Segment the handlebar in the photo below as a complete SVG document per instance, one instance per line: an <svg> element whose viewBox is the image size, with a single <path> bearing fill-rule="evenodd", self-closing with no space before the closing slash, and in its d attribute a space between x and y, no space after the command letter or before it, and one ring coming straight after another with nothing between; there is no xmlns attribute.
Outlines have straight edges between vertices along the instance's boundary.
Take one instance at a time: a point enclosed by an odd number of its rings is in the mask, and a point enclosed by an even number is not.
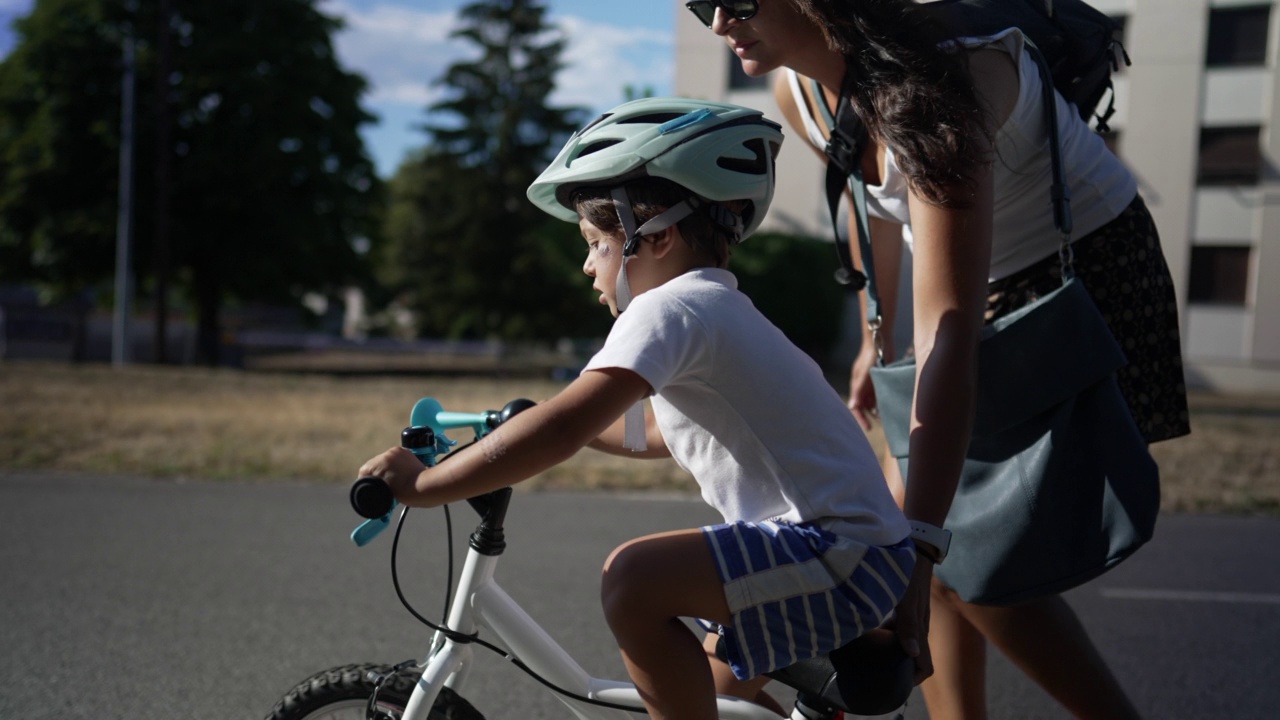
<svg viewBox="0 0 1280 720"><path fill-rule="evenodd" d="M376 519L388 515L397 503L388 484L379 477L364 477L357 480L350 489L350 502L357 514L368 519Z"/></svg>
<svg viewBox="0 0 1280 720"><path fill-rule="evenodd" d="M535 405L533 401L521 398L507 403L502 410L488 410L478 413L462 413L445 411L437 400L427 397L418 401L411 412L410 425L401 432L401 445L412 452L427 466L434 466L438 461L438 457L449 452L457 443L446 437L445 430L470 427L477 441L517 414ZM362 477L353 484L350 491L350 502L356 513L368 519L352 532L351 539L358 546L366 545L389 526L391 513L398 504L386 482L377 477Z"/></svg>

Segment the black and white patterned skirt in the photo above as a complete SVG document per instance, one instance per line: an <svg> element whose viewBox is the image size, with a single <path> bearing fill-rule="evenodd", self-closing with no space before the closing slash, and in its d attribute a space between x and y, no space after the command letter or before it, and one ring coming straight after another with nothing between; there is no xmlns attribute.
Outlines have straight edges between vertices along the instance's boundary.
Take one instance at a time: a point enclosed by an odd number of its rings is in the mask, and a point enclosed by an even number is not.
<svg viewBox="0 0 1280 720"><path fill-rule="evenodd" d="M1118 383L1143 434L1149 443L1186 435L1190 430L1175 290L1153 220L1141 197L1137 197L1116 219L1073 243L1075 275L1089 292L1129 361L1118 373ZM1026 305L1061 285L1061 266L1057 252L1027 268L989 284L988 322Z"/></svg>

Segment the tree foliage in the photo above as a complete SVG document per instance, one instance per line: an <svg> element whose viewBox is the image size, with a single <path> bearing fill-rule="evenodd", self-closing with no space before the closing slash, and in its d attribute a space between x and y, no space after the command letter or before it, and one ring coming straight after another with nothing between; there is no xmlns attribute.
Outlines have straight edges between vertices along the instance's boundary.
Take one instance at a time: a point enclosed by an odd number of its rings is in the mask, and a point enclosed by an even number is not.
<svg viewBox="0 0 1280 720"><path fill-rule="evenodd" d="M581 272L581 241L574 226L550 218L529 203L524 192L586 115L581 109L552 107L548 103L564 46L563 37L546 23L544 4L527 0L494 0L469 3L459 10L459 26L451 35L466 40L476 55L451 65L439 80L446 97L429 108L426 149L401 167L392 184L387 228L388 252L380 278L404 293L418 314L422 334L462 338L547 339L595 334L607 326L608 316L590 302L589 282Z"/></svg>
<svg viewBox="0 0 1280 720"><path fill-rule="evenodd" d="M357 131L374 118L358 105L366 81L340 67L330 41L340 22L317 11L314 0L171 0L173 14L164 18L159 0L36 0L32 14L16 23L16 48L0 65L0 274L7 280L37 281L62 294L105 283L113 272L121 119L122 40L130 31L137 40L135 271L144 294L151 283L152 240L158 216L167 218L176 286L196 309L205 359L216 362L220 310L230 301L294 301L307 291L324 291L363 279L367 265L358 248L377 238L382 187ZM172 65L167 78L157 78L157 40L162 30L172 33ZM155 170L161 154L170 160L169 187L157 187ZM172 119L168 132L158 134L157 117ZM156 148L157 137L169 137L168 147Z"/></svg>
<svg viewBox="0 0 1280 720"><path fill-rule="evenodd" d="M733 249L729 267L739 279L739 289L750 298L757 308L786 334L788 338L824 366L828 365L838 337L842 318L844 294L849 291L831 279L836 262L835 253L830 244L805 237L771 232L758 232Z"/></svg>

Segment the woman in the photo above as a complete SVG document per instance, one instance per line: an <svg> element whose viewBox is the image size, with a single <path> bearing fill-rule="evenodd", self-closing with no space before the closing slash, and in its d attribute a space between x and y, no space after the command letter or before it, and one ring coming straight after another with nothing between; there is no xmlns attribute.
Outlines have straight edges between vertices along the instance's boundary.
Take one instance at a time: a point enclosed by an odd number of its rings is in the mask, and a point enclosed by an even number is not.
<svg viewBox="0 0 1280 720"><path fill-rule="evenodd" d="M689 8L729 45L749 76L786 68L776 87L779 104L791 125L820 150L828 137L819 104L835 109L842 88L871 137L861 165L867 186L883 328L893 328L896 268L904 238L913 249L913 346L918 365L908 482L897 490L907 517L942 527L954 494L969 438L975 390L977 340L983 323L1028 303L1059 284L1056 231L1048 207L1049 159L1038 76L1016 30L954 44L945 29L920 22L913 0L770 0L738 3L688 3ZM1134 178L1059 97L1059 123L1074 217L1075 268L1130 358L1120 384L1148 443L1189 432L1172 284L1151 219L1137 193ZM985 654L988 640L1072 713L1087 718L1134 717L1138 714L1101 659L1069 606L1056 594L1010 608L970 605L932 578L932 563L919 562L906 597L898 608L897 627L907 652L916 654L919 674L932 719L986 717ZM876 399L868 374L877 344L867 337L851 372L849 406L865 429L875 415ZM1136 302L1155 309L1142 328L1121 315ZM760 685L738 686L721 672L721 689L752 698ZM891 330L882 330L880 345L892 351Z"/></svg>

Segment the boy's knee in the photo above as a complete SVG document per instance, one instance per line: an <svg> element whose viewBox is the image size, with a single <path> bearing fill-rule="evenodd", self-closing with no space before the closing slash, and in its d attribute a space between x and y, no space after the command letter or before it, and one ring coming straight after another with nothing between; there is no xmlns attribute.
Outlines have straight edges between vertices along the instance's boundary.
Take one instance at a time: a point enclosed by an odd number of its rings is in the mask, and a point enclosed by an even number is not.
<svg viewBox="0 0 1280 720"><path fill-rule="evenodd" d="M622 543L610 553L608 559L604 561L604 567L600 581L600 602L604 607L604 616L612 625L614 616L624 611L622 607L632 595L632 581L628 576L627 566L632 564L631 557L635 552L630 543Z"/></svg>
<svg viewBox="0 0 1280 720"><path fill-rule="evenodd" d="M617 619L644 608L647 604L642 594L646 585L642 577L644 573L643 551L633 542L628 542L614 549L606 561L603 569L601 587L601 599L606 619L613 625Z"/></svg>

